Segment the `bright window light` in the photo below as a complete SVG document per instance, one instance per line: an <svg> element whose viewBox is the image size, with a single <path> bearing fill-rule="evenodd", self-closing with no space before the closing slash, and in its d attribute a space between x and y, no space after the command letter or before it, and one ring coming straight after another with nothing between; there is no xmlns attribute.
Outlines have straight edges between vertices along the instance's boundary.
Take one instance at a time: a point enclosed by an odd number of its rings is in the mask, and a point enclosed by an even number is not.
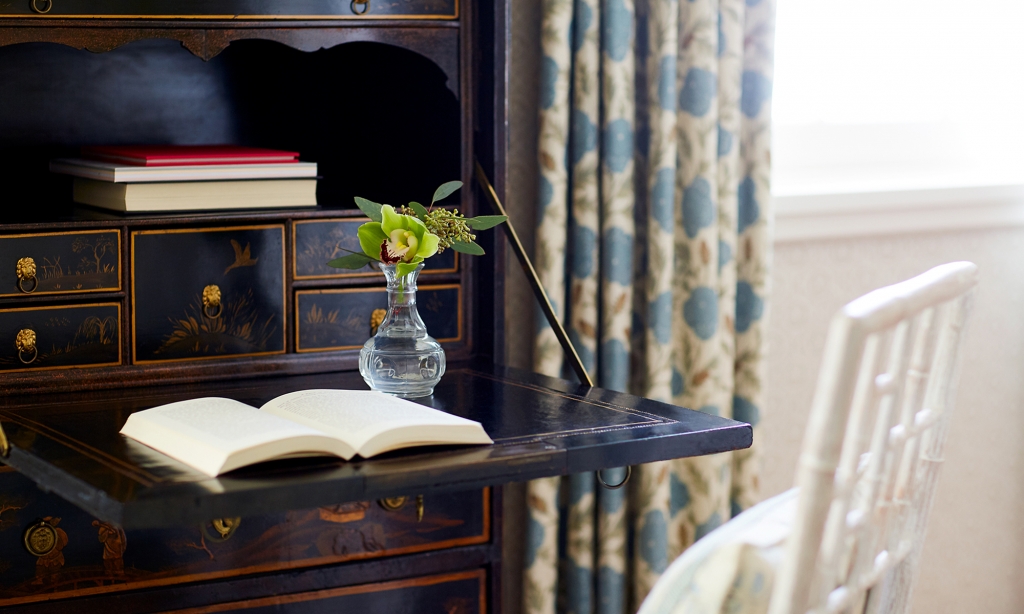
<svg viewBox="0 0 1024 614"><path fill-rule="evenodd" d="M1014 0L778 0L777 9L775 80L773 99L773 191L776 196L902 190L1024 183L1024 38L1019 31L1024 20L1024 1Z"/></svg>

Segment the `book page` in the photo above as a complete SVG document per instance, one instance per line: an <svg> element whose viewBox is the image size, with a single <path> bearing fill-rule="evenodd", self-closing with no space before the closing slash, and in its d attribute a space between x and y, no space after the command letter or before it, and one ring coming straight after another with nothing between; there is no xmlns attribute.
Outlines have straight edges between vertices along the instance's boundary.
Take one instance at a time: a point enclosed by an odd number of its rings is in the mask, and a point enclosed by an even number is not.
<svg viewBox="0 0 1024 614"><path fill-rule="evenodd" d="M241 402L224 398L210 397L179 402L145 410L146 418L174 428L191 438L226 452L231 452L290 435L321 434L314 429L267 414Z"/></svg>
<svg viewBox="0 0 1024 614"><path fill-rule="evenodd" d="M216 475L244 465L302 452L327 452L349 459L356 451L320 431L258 410L235 400L211 397L178 402L133 413L120 432L210 475Z"/></svg>
<svg viewBox="0 0 1024 614"><path fill-rule="evenodd" d="M267 403L260 409L335 436L349 444L365 458L385 450L373 439L388 439L384 445L388 450L409 445L453 443L493 443L478 423L408 401L372 391L330 390L307 390L286 394Z"/></svg>

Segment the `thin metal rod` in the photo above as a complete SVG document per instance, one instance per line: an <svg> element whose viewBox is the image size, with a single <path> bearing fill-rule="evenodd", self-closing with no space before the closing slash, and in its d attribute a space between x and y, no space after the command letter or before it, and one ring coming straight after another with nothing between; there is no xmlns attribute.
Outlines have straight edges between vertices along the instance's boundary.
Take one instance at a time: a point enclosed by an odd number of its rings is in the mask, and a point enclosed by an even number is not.
<svg viewBox="0 0 1024 614"><path fill-rule="evenodd" d="M558 318L535 269L521 242L510 218L503 226L510 243L524 271L545 316L552 328L570 365L580 382L590 387L594 387L594 383L587 372L575 348ZM508 217L507 213L479 161L475 162L476 176L492 204L499 214Z"/></svg>

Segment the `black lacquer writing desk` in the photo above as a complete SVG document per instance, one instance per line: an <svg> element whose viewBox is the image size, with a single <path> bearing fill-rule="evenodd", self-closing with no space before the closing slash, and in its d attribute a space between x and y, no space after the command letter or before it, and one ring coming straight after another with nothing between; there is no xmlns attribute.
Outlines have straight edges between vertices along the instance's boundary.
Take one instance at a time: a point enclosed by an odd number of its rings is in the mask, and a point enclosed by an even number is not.
<svg viewBox="0 0 1024 614"><path fill-rule="evenodd" d="M365 387L355 370L359 347L374 333L374 314L387 305L382 278L371 271L337 271L325 266L338 248L357 249L356 229L365 219L351 204L355 195L395 204L429 196L440 182L459 178L466 187L444 204L471 215L492 213L482 199L508 197L510 0L203 0L21 0L0 4L0 175L5 187L0 234L0 423L10 448L0 467L0 609L7 613L164 612L427 614L497 614L502 609L502 484L743 448L752 443L749 425L631 396L492 366L505 352L505 242L498 232L480 233L486 257L434 258L419 281L421 315L452 361L434 396L419 402L483 423L495 446L406 449L366 460L302 459L263 464L211 479L118 434L131 412L179 400L220 395L257 406L290 390ZM71 180L49 173L49 159L78 155L80 145L101 144L237 144L297 151L319 167L317 210L206 211L128 216L81 210L71 203ZM195 302L209 283L246 310L236 325L202 330ZM253 266L235 268L235 245L244 246ZM39 267L39 278L20 278L29 259Z"/></svg>

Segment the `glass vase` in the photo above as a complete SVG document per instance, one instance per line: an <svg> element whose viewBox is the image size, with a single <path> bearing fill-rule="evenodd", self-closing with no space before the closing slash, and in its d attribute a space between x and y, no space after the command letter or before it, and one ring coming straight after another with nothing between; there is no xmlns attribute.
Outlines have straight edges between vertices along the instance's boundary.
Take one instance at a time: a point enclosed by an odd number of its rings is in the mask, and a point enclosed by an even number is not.
<svg viewBox="0 0 1024 614"><path fill-rule="evenodd" d="M428 334L426 327L418 312L416 298L417 280L423 264L405 276L399 277L395 265L378 264L387 278L388 309L385 317L379 326L375 335L366 342L360 352L359 372L371 389L403 398L417 398L431 395L435 386L444 374L446 365L445 353L440 344Z"/></svg>

